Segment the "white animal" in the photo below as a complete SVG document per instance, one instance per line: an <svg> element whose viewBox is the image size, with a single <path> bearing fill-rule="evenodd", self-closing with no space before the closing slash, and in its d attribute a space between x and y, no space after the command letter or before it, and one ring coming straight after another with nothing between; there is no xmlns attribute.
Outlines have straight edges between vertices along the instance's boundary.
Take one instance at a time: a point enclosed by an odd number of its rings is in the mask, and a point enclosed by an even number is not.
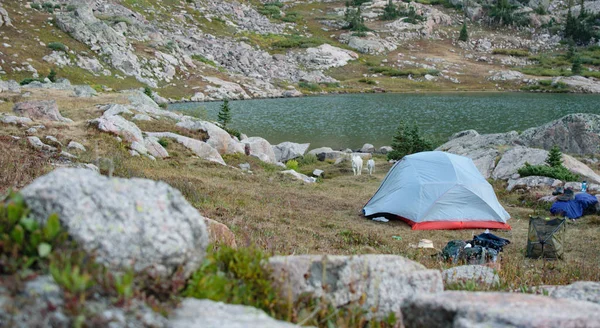
<svg viewBox="0 0 600 328"><path fill-rule="evenodd" d="M367 162L367 169L369 173L370 176L374 170L375 166L375 163L373 159L369 159Z"/></svg>
<svg viewBox="0 0 600 328"><path fill-rule="evenodd" d="M361 157L356 155L353 155L352 158L352 167L354 175L361 175L362 170L363 166L363 162Z"/></svg>

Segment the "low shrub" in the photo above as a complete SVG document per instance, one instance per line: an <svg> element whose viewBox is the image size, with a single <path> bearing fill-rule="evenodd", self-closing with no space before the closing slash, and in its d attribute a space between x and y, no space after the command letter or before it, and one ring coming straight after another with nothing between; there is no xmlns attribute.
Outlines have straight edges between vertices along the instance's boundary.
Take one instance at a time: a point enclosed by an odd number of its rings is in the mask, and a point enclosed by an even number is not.
<svg viewBox="0 0 600 328"><path fill-rule="evenodd" d="M532 176L543 176L552 178L560 180L565 182L574 181L580 181L580 176L576 175L569 171L566 167L562 166L556 167L552 167L544 165L532 165L528 163L525 163L524 167L520 168L518 171L521 177Z"/></svg>
<svg viewBox="0 0 600 328"><path fill-rule="evenodd" d="M493 49L492 53L495 54L502 55L506 55L518 57L527 57L530 55L528 51L523 49Z"/></svg>
<svg viewBox="0 0 600 328"><path fill-rule="evenodd" d="M44 226L40 226L33 218L29 216L29 211L21 195L11 191L5 200L0 201L0 273L8 274L13 273L19 270L38 266L46 260L56 246L66 241L67 235L61 228L60 222L57 215L51 215Z"/></svg>
<svg viewBox="0 0 600 328"><path fill-rule="evenodd" d="M162 147L167 148L169 144L169 139L164 137L160 137L162 138L159 138L157 142L162 146Z"/></svg>
<svg viewBox="0 0 600 328"><path fill-rule="evenodd" d="M74 5L71 4L66 6L66 10L70 12L74 11L78 8Z"/></svg>
<svg viewBox="0 0 600 328"><path fill-rule="evenodd" d="M304 82L299 82L298 86L301 88L305 89L312 92L318 92L322 91L321 87L317 84L316 83Z"/></svg>
<svg viewBox="0 0 600 328"><path fill-rule="evenodd" d="M183 293L185 297L190 297L220 301L231 304L242 304L259 308L272 315L275 313L278 302L278 293L272 284L269 271L262 264L269 257L256 247L242 247L237 250L227 247L212 251L207 254L199 270L194 273L188 283Z"/></svg>
<svg viewBox="0 0 600 328"><path fill-rule="evenodd" d="M293 48L303 48L316 47L322 45L326 41L320 38L310 37L305 37L297 35L293 35L286 38L286 39L271 43L274 48L286 49Z"/></svg>
<svg viewBox="0 0 600 328"><path fill-rule="evenodd" d="M198 61L214 67L218 66L217 65L215 62L201 55L192 55L191 58Z"/></svg>
<svg viewBox="0 0 600 328"><path fill-rule="evenodd" d="M66 47L63 43L59 42L52 42L48 43L47 47L55 51L60 51L67 52L67 48Z"/></svg>
<svg viewBox="0 0 600 328"><path fill-rule="evenodd" d="M318 162L318 159L316 155L312 154L307 154L298 160L298 164L299 166L303 166L315 164Z"/></svg>
<svg viewBox="0 0 600 328"><path fill-rule="evenodd" d="M373 85L377 84L375 80L370 79L366 78L362 78L358 80L359 82L364 83L371 85Z"/></svg>
<svg viewBox="0 0 600 328"><path fill-rule="evenodd" d="M439 75L439 71L434 69L425 69L421 68L405 69L400 70L389 67L374 67L370 70L375 73L380 73L387 76L408 76L410 75L414 77L420 77L428 74L435 76Z"/></svg>
<svg viewBox="0 0 600 328"><path fill-rule="evenodd" d="M289 169L297 171L299 166L299 165L298 161L292 159L287 161L286 164L287 169Z"/></svg>
<svg viewBox="0 0 600 328"><path fill-rule="evenodd" d="M151 88L146 86L143 91L145 95L149 96L148 97L152 98L153 93Z"/></svg>
<svg viewBox="0 0 600 328"><path fill-rule="evenodd" d="M42 9L41 8L41 5L38 3L31 3L30 7L33 9L38 10Z"/></svg>
<svg viewBox="0 0 600 328"><path fill-rule="evenodd" d="M19 84L23 86L23 85L27 85L33 82L45 82L41 79L31 78L24 78Z"/></svg>

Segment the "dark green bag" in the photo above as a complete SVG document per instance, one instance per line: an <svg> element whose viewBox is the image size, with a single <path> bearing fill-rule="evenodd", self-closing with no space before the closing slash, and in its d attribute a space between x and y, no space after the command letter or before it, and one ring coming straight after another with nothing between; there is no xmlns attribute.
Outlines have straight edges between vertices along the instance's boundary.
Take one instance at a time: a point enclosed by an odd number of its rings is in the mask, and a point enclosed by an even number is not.
<svg viewBox="0 0 600 328"><path fill-rule="evenodd" d="M566 220L557 218L555 219L549 220L539 217L530 217L526 256L529 258L562 259L564 254L564 248L563 244L566 230Z"/></svg>

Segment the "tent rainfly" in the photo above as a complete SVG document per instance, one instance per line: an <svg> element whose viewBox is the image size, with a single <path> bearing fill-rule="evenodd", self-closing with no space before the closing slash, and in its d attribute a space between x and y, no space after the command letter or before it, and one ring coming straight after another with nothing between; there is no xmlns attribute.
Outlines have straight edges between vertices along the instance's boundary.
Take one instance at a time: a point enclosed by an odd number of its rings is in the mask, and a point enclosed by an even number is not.
<svg viewBox="0 0 600 328"><path fill-rule="evenodd" d="M376 193L363 208L364 215L368 217L381 216L390 216L399 218L411 225L413 230L470 229L484 228L495 229L511 229L506 222L511 217L499 203L492 187L480 173L470 158L439 151L417 153L406 156L391 168Z"/></svg>

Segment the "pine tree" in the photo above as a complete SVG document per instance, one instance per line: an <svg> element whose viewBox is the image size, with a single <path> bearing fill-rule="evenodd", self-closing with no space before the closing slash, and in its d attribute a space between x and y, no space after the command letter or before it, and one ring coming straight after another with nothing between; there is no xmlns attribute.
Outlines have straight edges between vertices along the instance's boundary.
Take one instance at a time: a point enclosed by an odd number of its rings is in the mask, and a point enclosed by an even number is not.
<svg viewBox="0 0 600 328"><path fill-rule="evenodd" d="M459 40L464 42L468 41L468 35L466 22L464 22L462 28L460 32Z"/></svg>
<svg viewBox="0 0 600 328"><path fill-rule="evenodd" d="M581 60L579 56L575 56L573 60L572 65L571 71L573 75L579 75L582 73L582 69Z"/></svg>
<svg viewBox="0 0 600 328"><path fill-rule="evenodd" d="M398 10L391 0L389 0L389 1L384 8L384 12L382 16L381 17L382 20L392 20L400 16Z"/></svg>
<svg viewBox="0 0 600 328"><path fill-rule="evenodd" d="M415 124L408 126L404 121L400 121L391 145L393 149L388 155L388 159L393 159L398 160L407 155L423 151L432 150L432 146L431 142L421 136L418 126Z"/></svg>
<svg viewBox="0 0 600 328"><path fill-rule="evenodd" d="M220 110L218 114L218 122L223 126L221 127L226 128L228 123L230 123L231 119L231 114L228 99L224 99L223 103Z"/></svg>
<svg viewBox="0 0 600 328"><path fill-rule="evenodd" d="M50 72L47 77L51 82L56 82L56 78L57 74L55 70L53 69L51 69Z"/></svg>
<svg viewBox="0 0 600 328"><path fill-rule="evenodd" d="M562 154L558 146L554 145L551 149L548 156L546 160L546 163L550 165L552 167L558 167L562 166Z"/></svg>

